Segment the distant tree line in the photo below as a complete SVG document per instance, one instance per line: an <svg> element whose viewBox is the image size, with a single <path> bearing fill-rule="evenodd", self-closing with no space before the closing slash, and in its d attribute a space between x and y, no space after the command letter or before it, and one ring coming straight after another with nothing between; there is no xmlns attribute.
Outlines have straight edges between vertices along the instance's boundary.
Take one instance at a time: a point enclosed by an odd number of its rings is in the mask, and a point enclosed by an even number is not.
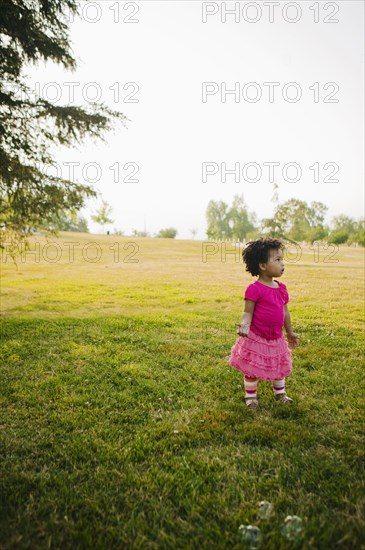
<svg viewBox="0 0 365 550"><path fill-rule="evenodd" d="M206 210L207 230L208 239L236 240L240 242L257 238L266 234L275 237L279 237L295 242L305 242L312 243L319 240L324 240L336 244L351 244L356 243L365 247L365 219L356 220L343 214L334 217L331 221L331 227L324 223L324 218L328 208L324 203L313 201L309 204L305 201L292 198L282 203L277 203L274 208L274 212L272 218L265 218L258 223L256 214L248 211L243 196L235 195L231 206L222 201L210 201Z"/></svg>
<svg viewBox="0 0 365 550"><path fill-rule="evenodd" d="M48 225L48 229L55 232L59 231L74 232L83 232L88 233L89 231L87 220L84 217L80 216L75 212L62 212L55 214L51 217Z"/></svg>
<svg viewBox="0 0 365 550"><path fill-rule="evenodd" d="M170 228L161 229L159 232L154 235L154 237L159 238L169 238L174 239L177 235L178 231L174 228L170 227ZM151 234L146 231L133 230L132 235L138 237L151 237Z"/></svg>
<svg viewBox="0 0 365 550"><path fill-rule="evenodd" d="M78 216L76 212L65 212L53 216L48 227L51 231L80 232L88 233L89 229L87 221L84 217ZM104 200L102 206L95 215L91 216L93 221L103 226L108 223L112 223L111 217L109 219L110 211L108 205ZM162 229L153 236L159 238L169 238L174 239L177 235L178 231L174 228L173 227ZM150 233L134 229L131 234L136 237L151 237ZM121 230L113 230L113 235L123 236L125 233Z"/></svg>
<svg viewBox="0 0 365 550"><path fill-rule="evenodd" d="M342 214L332 218L330 226L325 224L324 220L328 207L321 202L313 201L309 204L304 201L292 198L282 203L276 201L272 218L263 218L259 223L256 213L249 211L243 197L235 194L231 206L222 201L210 201L206 210L207 228L207 235L208 239L232 240L241 242L268 235L294 242L306 242L311 243L322 240L336 244L345 244L350 245L354 243L365 247L365 219L358 220ZM49 229L59 231L89 232L86 219L70 211L53 215ZM91 218L102 226L114 222L110 217L112 209L106 201L102 201L101 206ZM162 229L153 236L157 238L170 238L174 239L177 235L177 230L172 227ZM136 237L152 237L151 233L134 229L131 234ZM114 234L123 236L123 231L114 229ZM196 233L196 228L191 230L193 237Z"/></svg>

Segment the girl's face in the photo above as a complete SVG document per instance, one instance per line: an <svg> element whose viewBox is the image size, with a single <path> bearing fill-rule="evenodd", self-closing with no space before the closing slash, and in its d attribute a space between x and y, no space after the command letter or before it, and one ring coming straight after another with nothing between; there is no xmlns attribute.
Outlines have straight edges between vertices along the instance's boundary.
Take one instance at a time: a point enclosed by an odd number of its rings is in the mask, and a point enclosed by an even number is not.
<svg viewBox="0 0 365 550"><path fill-rule="evenodd" d="M264 274L270 277L280 277L284 272L284 266L283 253L281 249L270 249L267 262L263 264L259 264L266 268L262 270Z"/></svg>

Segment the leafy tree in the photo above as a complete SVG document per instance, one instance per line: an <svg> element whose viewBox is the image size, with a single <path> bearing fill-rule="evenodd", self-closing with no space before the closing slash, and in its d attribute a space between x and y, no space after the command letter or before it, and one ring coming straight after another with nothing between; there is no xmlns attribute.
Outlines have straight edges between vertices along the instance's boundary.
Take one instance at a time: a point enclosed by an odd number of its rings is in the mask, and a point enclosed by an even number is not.
<svg viewBox="0 0 365 550"><path fill-rule="evenodd" d="M331 222L333 229L329 235L329 241L338 244L346 243L350 244L355 243L365 246L365 220L363 219L358 220L345 215L341 214L334 217Z"/></svg>
<svg viewBox="0 0 365 550"><path fill-rule="evenodd" d="M174 239L175 238L177 234L177 230L173 228L167 228L165 229L161 229L159 232L156 236L158 238L170 238Z"/></svg>
<svg viewBox="0 0 365 550"><path fill-rule="evenodd" d="M262 220L262 229L265 233L269 232L271 236L285 238L291 241L308 241L312 242L317 239L325 237L327 233L326 229L323 225L324 216L328 208L322 203L313 201L310 206L304 201L292 198L285 202L277 205L273 218L269 218Z"/></svg>
<svg viewBox="0 0 365 550"><path fill-rule="evenodd" d="M326 240L330 231L329 227L326 225L317 225L319 226L309 228L307 232L306 241L312 243L316 241Z"/></svg>
<svg viewBox="0 0 365 550"><path fill-rule="evenodd" d="M232 205L228 213L228 218L232 233L232 239L239 241L244 241L246 238L248 233L255 231L256 215L248 212L243 196L235 195L233 201Z"/></svg>
<svg viewBox="0 0 365 550"><path fill-rule="evenodd" d="M356 225L357 224L356 220L350 217L343 214L341 214L332 218L331 223L332 228L333 226L333 230L345 230L350 234L355 232L357 228Z"/></svg>
<svg viewBox="0 0 365 550"><path fill-rule="evenodd" d="M307 208L307 217L309 224L312 228L315 227L319 227L323 226L325 215L328 209L326 205L320 202L316 201L312 201L311 206Z"/></svg>
<svg viewBox="0 0 365 550"><path fill-rule="evenodd" d="M349 238L349 233L347 229L343 228L344 229L337 229L331 232L328 239L330 243L339 244L343 244L347 242Z"/></svg>
<svg viewBox="0 0 365 550"><path fill-rule="evenodd" d="M104 225L113 223L113 221L110 217L112 210L111 206L109 205L107 201L103 200L101 205L99 209L96 213L91 216L92 220L94 221L103 227Z"/></svg>
<svg viewBox="0 0 365 550"><path fill-rule="evenodd" d="M55 214L52 218L48 223L48 229L56 231L83 232L89 233L87 221L84 217L78 216L76 212L60 212L59 214Z"/></svg>
<svg viewBox="0 0 365 550"><path fill-rule="evenodd" d="M206 212L206 217L208 225L207 231L207 235L209 239L230 239L232 236L232 229L229 222L229 213L228 206L225 202L221 201L216 202L212 200L208 204Z"/></svg>
<svg viewBox="0 0 365 550"><path fill-rule="evenodd" d="M120 120L124 125L126 118L121 112L113 111L103 104L98 105L92 102L86 107L53 104L42 98L32 97L32 93L25 81L24 70L27 64L50 60L73 72L76 68L76 62L70 49L67 16L78 13L79 2L75 0L1 0L0 21L0 217L0 246L5 241L24 238L34 230L52 224L55 215L61 216L63 211L78 210L83 206L86 198L97 195L92 187L48 174L50 168L56 164L50 150L56 146L73 146L82 142L85 137L100 138L112 127L112 120Z"/></svg>
<svg viewBox="0 0 365 550"><path fill-rule="evenodd" d="M349 242L350 244L354 242L359 244L361 246L365 247L365 220L363 219L361 220L360 220L356 223L355 232L351 235L350 236Z"/></svg>
<svg viewBox="0 0 365 550"><path fill-rule="evenodd" d="M231 207L222 201L210 201L207 208L206 217L208 223L207 234L208 238L215 239L233 239L238 241L242 241L246 239L248 233L255 231L257 222L255 213L249 213L243 196L235 195Z"/></svg>

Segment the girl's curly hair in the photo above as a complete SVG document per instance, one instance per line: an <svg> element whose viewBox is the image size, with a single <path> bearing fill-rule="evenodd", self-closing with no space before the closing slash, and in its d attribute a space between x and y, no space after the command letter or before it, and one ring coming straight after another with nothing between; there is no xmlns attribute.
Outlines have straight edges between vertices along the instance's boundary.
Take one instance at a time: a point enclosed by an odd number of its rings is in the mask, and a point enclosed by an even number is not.
<svg viewBox="0 0 365 550"><path fill-rule="evenodd" d="M284 243L280 240L269 237L248 242L242 253L243 260L246 265L246 269L251 275L255 276L260 274L259 267L259 263L266 263L269 258L269 250L277 250L279 249L284 250Z"/></svg>

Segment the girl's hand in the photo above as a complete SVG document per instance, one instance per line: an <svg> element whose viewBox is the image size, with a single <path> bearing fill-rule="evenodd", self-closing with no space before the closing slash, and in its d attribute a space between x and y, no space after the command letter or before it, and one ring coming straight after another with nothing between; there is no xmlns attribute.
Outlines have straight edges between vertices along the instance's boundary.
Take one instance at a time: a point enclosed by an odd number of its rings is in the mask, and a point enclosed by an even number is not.
<svg viewBox="0 0 365 550"><path fill-rule="evenodd" d="M237 334L240 336L245 337L247 336L250 329L250 324L244 323L237 323L236 326L238 327Z"/></svg>
<svg viewBox="0 0 365 550"><path fill-rule="evenodd" d="M300 338L299 337L299 336L292 332L293 333L287 333L287 337L289 346L289 348L294 349L299 345Z"/></svg>

